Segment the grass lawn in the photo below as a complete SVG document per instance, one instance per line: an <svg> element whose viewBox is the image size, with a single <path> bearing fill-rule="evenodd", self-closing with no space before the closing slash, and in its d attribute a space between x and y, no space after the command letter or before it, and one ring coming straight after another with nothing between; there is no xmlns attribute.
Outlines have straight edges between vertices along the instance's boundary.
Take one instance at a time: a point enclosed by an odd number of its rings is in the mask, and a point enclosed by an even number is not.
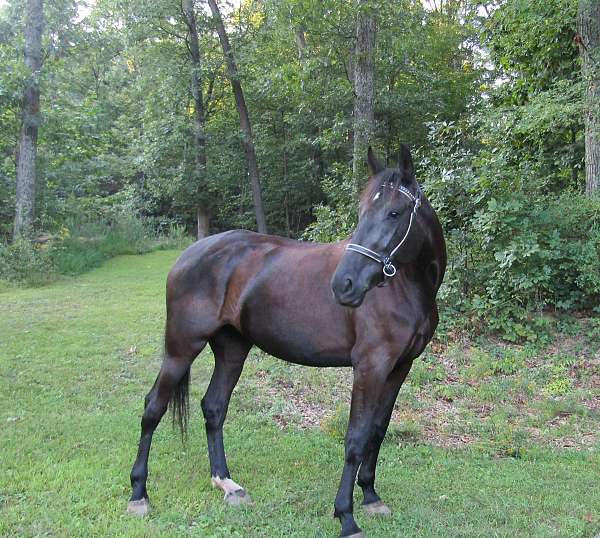
<svg viewBox="0 0 600 538"><path fill-rule="evenodd" d="M330 514L342 465L342 426L349 389L349 372L313 370L280 362L254 349L234 395L224 433L233 478L246 488L256 505L236 510L223 504L221 492L211 488L200 401L213 365L209 349L198 358L192 370L192 424L186 445L166 420L155 433L148 484L153 511L145 520L125 515L129 491L129 472L136 450L143 399L159 369L164 317L164 280L178 253L164 250L144 256L121 256L86 274L37 289L0 288L0 536L70 536L335 537L340 527ZM369 537L594 537L600 533L600 419L594 402L598 402L596 324L580 346L539 349L466 346L441 343L417 365L400 398L391 433L381 452L378 489L395 513L390 520L369 519L357 509L359 524Z"/></svg>

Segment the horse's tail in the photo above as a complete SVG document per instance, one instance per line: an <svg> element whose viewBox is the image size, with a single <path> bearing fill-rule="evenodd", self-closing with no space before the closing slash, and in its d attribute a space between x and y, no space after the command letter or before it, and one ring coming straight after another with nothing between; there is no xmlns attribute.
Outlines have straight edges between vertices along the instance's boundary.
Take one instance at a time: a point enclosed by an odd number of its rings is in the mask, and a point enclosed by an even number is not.
<svg viewBox="0 0 600 538"><path fill-rule="evenodd" d="M181 432L182 440L187 439L187 433L189 410L189 389L191 377L190 372L190 367L188 367L187 371L173 390L169 405L171 409L173 428L177 423Z"/></svg>

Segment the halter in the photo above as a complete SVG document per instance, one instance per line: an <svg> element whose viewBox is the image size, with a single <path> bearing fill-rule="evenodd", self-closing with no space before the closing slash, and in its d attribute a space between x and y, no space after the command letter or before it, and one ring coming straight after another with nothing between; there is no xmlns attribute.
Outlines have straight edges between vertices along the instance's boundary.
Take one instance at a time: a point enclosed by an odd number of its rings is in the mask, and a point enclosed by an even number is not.
<svg viewBox="0 0 600 538"><path fill-rule="evenodd" d="M409 234L417 211L421 204L422 196L422 188L417 184L416 196L411 193L408 189L401 185L397 189L399 192L409 198L413 204L413 208L411 212L408 227L402 239L392 251L386 256L356 243L350 243L346 246L346 250L356 252L370 258L383 265L383 274L389 278L393 277L396 273L396 269L391 260L400 247L404 244ZM382 187L386 187L385 183Z"/></svg>

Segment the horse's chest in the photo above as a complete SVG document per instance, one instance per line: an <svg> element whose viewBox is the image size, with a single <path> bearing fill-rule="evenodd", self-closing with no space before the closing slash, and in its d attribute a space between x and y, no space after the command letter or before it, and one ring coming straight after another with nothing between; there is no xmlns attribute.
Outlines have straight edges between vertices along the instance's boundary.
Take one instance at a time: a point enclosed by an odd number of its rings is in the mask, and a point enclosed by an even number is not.
<svg viewBox="0 0 600 538"><path fill-rule="evenodd" d="M379 349L390 357L414 358L422 352L430 340L435 329L433 321L434 313L426 310L419 305L404 304L401 308L392 309L385 311L379 311L374 315L365 315L358 320L356 344L358 348L372 348Z"/></svg>

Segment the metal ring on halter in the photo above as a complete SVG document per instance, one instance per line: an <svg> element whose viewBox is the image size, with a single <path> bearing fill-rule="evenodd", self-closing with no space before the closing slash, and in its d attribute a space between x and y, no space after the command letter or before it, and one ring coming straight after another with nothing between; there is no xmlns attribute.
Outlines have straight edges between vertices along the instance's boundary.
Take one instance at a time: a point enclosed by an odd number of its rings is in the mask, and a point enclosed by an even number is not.
<svg viewBox="0 0 600 538"><path fill-rule="evenodd" d="M390 278L394 276L396 273L396 269L394 265L390 262L389 262L383 266L383 272L385 276Z"/></svg>

